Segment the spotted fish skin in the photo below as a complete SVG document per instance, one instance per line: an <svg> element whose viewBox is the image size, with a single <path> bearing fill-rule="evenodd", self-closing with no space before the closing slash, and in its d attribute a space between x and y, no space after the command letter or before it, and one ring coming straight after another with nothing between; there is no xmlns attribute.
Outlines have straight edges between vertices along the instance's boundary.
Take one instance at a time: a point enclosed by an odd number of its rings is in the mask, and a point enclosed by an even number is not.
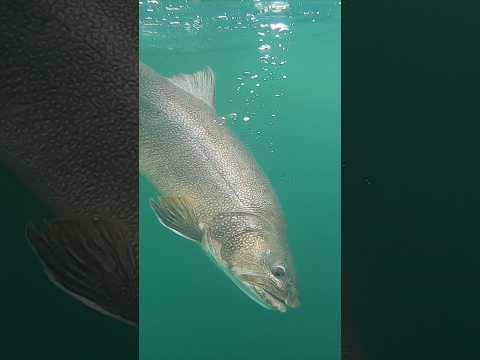
<svg viewBox="0 0 480 360"><path fill-rule="evenodd" d="M294 307L298 304L295 272L286 240L285 223L280 205L269 181L260 167L248 151L219 120L215 108L215 80L213 71L209 67L190 75L179 75L166 79L141 62L140 67L140 108L139 159L140 171L158 191L161 196L158 202L152 200L152 207L160 222L174 232L198 243L214 261L246 294L265 307L285 311L285 304ZM271 274L275 266L288 269L283 279L277 279Z"/></svg>
<svg viewBox="0 0 480 360"><path fill-rule="evenodd" d="M267 179L255 161L237 139L233 137L227 127L219 124L215 108L180 88L145 65L140 64L140 159L140 170L157 189L166 194L184 194L195 202L196 209L202 218L213 218L217 214L249 209L272 214L273 217L281 218L281 212L276 198Z"/></svg>
<svg viewBox="0 0 480 360"><path fill-rule="evenodd" d="M47 204L52 214L46 225L40 227L28 225L26 234L51 280L82 302L103 312L135 323L137 319L138 235L138 3L126 2L120 6L113 0L93 0L88 2L43 0L34 1L0 2L0 42L6 51L0 58L0 160ZM65 276L74 269L76 276Z"/></svg>

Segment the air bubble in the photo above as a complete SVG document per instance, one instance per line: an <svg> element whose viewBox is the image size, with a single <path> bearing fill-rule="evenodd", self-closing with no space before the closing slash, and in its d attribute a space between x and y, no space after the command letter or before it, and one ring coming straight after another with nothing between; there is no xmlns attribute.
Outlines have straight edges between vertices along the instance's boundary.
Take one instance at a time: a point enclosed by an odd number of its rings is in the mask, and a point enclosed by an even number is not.
<svg viewBox="0 0 480 360"><path fill-rule="evenodd" d="M271 48L271 46L267 44L265 44L261 45L259 48L258 46L258 50L263 51L269 51Z"/></svg>

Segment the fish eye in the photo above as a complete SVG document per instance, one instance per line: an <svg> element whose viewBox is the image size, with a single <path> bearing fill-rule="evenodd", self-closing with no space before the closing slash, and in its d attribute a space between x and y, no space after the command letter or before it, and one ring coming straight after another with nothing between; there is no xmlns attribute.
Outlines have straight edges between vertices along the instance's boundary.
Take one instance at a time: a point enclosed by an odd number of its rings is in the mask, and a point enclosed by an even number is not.
<svg viewBox="0 0 480 360"><path fill-rule="evenodd" d="M285 276L286 274L286 270L284 266L280 265L275 265L272 270L272 274L277 278L281 278Z"/></svg>

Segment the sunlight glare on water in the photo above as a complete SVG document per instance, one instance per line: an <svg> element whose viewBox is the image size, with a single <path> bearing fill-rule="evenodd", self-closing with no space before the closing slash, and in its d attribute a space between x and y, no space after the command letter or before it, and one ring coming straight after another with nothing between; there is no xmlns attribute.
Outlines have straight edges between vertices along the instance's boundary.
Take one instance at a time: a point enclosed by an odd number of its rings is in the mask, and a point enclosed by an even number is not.
<svg viewBox="0 0 480 360"><path fill-rule="evenodd" d="M339 7L337 1L315 1L295 2L291 5L288 1L263 1L259 0L245 1L173 1L145 0L139 2L141 15L140 30L144 47L166 49L172 52L188 52L229 49L236 46L254 46L257 50L257 61L255 66L244 70L236 75L236 93L230 94L236 98L240 97L245 100L241 106L242 116L254 120L263 107L259 103L259 98L265 101L267 97L273 97L280 101L285 92L285 84L273 84L263 90L262 83L285 80L288 76L287 71L283 65L287 64L290 40L295 36L295 27L308 22L330 21L339 17ZM279 114L271 113L270 118L277 117ZM278 89L272 93L271 87Z"/></svg>

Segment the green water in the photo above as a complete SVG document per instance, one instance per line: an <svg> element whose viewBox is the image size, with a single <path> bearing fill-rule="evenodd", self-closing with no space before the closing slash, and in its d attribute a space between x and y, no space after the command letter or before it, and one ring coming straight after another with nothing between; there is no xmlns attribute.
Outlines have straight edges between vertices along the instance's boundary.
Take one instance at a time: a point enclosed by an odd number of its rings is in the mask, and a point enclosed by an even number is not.
<svg viewBox="0 0 480 360"><path fill-rule="evenodd" d="M195 72L208 64L216 74L216 105L218 113L248 147L268 175L281 202L288 224L288 238L299 276L301 307L283 314L263 309L247 297L217 268L213 265L199 247L163 228L157 221L148 205L148 199L157 194L143 178L140 183L140 237L141 241L140 286L140 360L247 360L340 359L340 4L334 1L140 1L140 59L163 75Z"/></svg>
<svg viewBox="0 0 480 360"><path fill-rule="evenodd" d="M43 203L24 185L20 183L12 171L0 165L0 183L2 202L0 209L3 247L0 264L0 282L2 286L2 323L4 338L2 342L2 359L45 359L54 360L67 358L71 360L98 359L135 359L137 351L137 337L134 329L115 320L89 309L55 286L49 281L25 237L25 224L29 222L39 225L45 219L51 219L51 215Z"/></svg>

